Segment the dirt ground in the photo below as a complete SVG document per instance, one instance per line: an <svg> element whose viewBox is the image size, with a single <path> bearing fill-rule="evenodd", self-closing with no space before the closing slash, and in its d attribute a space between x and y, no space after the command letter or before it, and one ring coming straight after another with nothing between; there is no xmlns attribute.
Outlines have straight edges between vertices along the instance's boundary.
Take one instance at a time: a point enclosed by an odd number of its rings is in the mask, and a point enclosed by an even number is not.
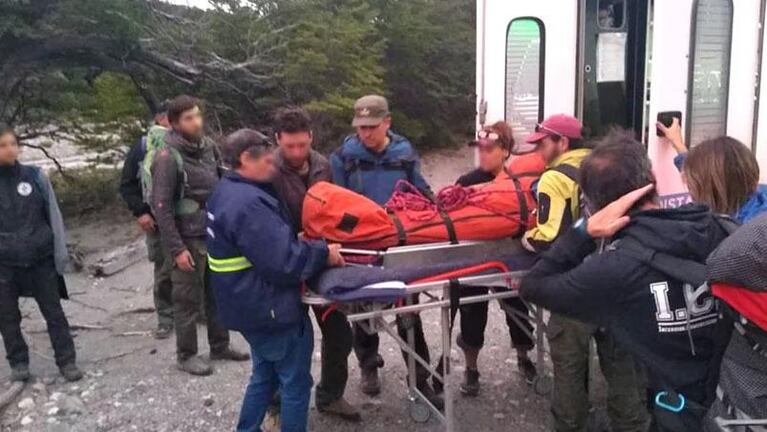
<svg viewBox="0 0 767 432"><path fill-rule="evenodd" d="M66 275L72 300L63 304L73 328L80 366L86 371L86 378L76 384L65 383L58 375L42 318L33 301L23 300L21 308L24 316L23 329L30 347L33 380L19 397L0 415L0 430L7 431L89 432L98 431L233 431L251 363L216 362L213 377L193 378L175 369L174 338L158 342L150 335L155 326L151 292L152 275L150 263L142 261L109 278L95 278L84 273ZM536 395L517 372L516 360L500 309L493 304L487 332L487 344L480 357L482 392L478 398L457 397L457 430L464 431L547 431L548 403L546 398ZM381 353L387 362L382 374L383 392L379 397L369 398L358 391L359 373L354 356L350 357L350 376L346 398L363 409L363 424L348 424L319 414L312 408L310 419L310 431L442 431L439 422L416 423L409 417L404 384L405 368L395 343L383 335ZM106 251L140 238L140 234L128 216L122 215L89 222L71 229L70 236L91 262ZM424 157L424 170L433 185L447 185L473 164L468 151L455 151ZM440 333L438 311L430 311L422 315L432 355L437 356ZM9 367L0 361L0 394L8 388ZM462 356L454 348L452 355L456 365L453 380L457 383L463 370ZM248 346L239 335L233 334L233 345L245 350ZM319 376L319 351L314 354L314 377ZM207 353L209 348L200 331L200 352Z"/></svg>

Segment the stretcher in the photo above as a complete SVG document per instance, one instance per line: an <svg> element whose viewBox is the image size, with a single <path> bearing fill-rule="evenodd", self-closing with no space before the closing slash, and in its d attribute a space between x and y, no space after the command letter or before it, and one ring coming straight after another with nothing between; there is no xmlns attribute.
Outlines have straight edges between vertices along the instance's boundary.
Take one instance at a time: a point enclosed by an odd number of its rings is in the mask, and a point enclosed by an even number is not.
<svg viewBox="0 0 767 432"><path fill-rule="evenodd" d="M452 336L451 312L461 305L518 297L518 286L535 259L523 251L519 240L510 239L501 241L441 243L390 248L384 251L346 249L341 251L351 261L363 261L337 270L336 280L344 279L345 272L356 277L362 267L364 274L373 270L436 269L432 276L421 276L407 283L401 280L382 280L358 288L367 295L348 297L330 294L327 286L321 289L325 296L308 289L302 298L306 305L336 308L345 313L350 321L358 324L368 333L384 333L389 335L407 355L408 378L407 383L409 414L414 421L425 422L433 415L441 421L448 432L455 431L454 410L454 394L450 377L451 372L450 359ZM416 353L414 330L409 326L405 339L398 335L396 319L405 320L422 311L440 309L441 343L444 375ZM532 322L537 331L528 335L536 340L536 363L540 372L532 387L541 395L550 392L551 380L544 372L544 333L543 310L528 304L531 315L522 314L499 301L504 312L527 332L521 321ZM444 388L444 411L437 410L415 386L416 364L422 365L434 379L442 383ZM458 297L460 287L490 287L474 295ZM458 268L444 270L454 262L458 263ZM421 296L418 304L413 301L415 296ZM383 295L379 295L380 290L390 290ZM469 263L465 268L462 263Z"/></svg>

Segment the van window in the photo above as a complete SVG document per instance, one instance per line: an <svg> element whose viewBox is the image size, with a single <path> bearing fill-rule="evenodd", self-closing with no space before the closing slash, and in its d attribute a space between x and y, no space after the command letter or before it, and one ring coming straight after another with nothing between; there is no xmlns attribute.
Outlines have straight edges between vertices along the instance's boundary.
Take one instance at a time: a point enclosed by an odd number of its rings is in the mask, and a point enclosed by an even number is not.
<svg viewBox="0 0 767 432"><path fill-rule="evenodd" d="M730 58L732 34L733 5L731 0L695 0L692 17L693 21L692 26L689 88L688 97L688 113L687 142L693 146L708 138L712 138L726 134Z"/></svg>
<svg viewBox="0 0 767 432"><path fill-rule="evenodd" d="M605 30L615 30L622 29L624 24L625 10L625 0L599 0L598 7L598 24L600 29Z"/></svg>
<svg viewBox="0 0 767 432"><path fill-rule="evenodd" d="M534 131L536 124L542 120L543 111L544 41L544 27L542 22L534 18L517 18L510 23L507 34L506 65L506 77L505 118L514 130L515 142L524 142L524 137Z"/></svg>

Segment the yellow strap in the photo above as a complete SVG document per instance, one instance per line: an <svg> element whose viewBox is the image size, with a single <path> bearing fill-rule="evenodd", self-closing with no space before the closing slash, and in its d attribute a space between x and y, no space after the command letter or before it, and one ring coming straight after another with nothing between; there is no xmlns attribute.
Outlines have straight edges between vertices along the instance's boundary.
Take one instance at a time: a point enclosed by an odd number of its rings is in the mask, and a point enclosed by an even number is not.
<svg viewBox="0 0 767 432"><path fill-rule="evenodd" d="M211 271L219 273L225 273L242 271L251 268L252 264L244 256L222 259L217 259L208 255L208 263Z"/></svg>

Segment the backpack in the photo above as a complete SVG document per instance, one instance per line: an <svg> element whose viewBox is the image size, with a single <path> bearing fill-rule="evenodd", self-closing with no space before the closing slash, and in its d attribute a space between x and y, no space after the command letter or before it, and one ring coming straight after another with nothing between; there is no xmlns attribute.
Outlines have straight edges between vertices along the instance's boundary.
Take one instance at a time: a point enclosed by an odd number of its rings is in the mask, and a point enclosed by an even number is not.
<svg viewBox="0 0 767 432"><path fill-rule="evenodd" d="M616 242L615 247L634 257L655 270L674 280L681 281L695 291L708 289L706 264L653 250L632 239L622 239ZM686 431L701 430L701 424L708 408L679 394L672 386L665 384L666 389L655 396L653 411L653 420L657 431ZM717 327L713 337L716 348L714 358L720 361L710 361L708 366L706 392L709 397L714 397L718 382L721 359L729 342L732 326L728 324ZM716 220L722 229L730 236L740 226L737 222L725 215L715 215ZM688 317L692 316L690 303L686 308ZM690 333L690 342L692 347L692 337Z"/></svg>
<svg viewBox="0 0 767 432"><path fill-rule="evenodd" d="M142 149L144 153L144 157L140 165L139 174L143 196L146 203L151 203L152 189L153 185L152 172L152 167L157 153L161 150L167 147L177 166L178 172L182 174L181 186L187 183L186 173L183 168L183 159L180 153L175 149L166 145L165 138L168 129L158 125L155 125L150 128L147 134L142 141ZM179 187L179 197L177 197L177 202L183 200L183 193L184 187Z"/></svg>

